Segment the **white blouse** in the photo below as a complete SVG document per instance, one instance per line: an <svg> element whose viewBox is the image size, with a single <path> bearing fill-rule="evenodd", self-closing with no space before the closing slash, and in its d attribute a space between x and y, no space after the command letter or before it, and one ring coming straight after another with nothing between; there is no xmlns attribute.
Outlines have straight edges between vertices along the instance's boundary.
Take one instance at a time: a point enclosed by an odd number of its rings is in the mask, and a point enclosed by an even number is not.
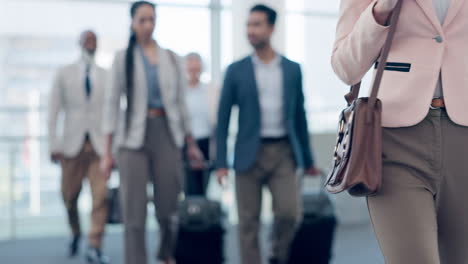
<svg viewBox="0 0 468 264"><path fill-rule="evenodd" d="M187 88L186 95L186 101L190 116L191 117L192 131L193 134L196 139L201 139L208 138L212 135L213 125L210 118L210 111L209 107L207 86L201 83L196 87L191 87Z"/></svg>
<svg viewBox="0 0 468 264"><path fill-rule="evenodd" d="M451 0L433 0L433 4L438 18L439 18L440 23L443 25L447 15L450 5ZM434 98L439 98L443 97L442 79L440 75L436 90L435 91Z"/></svg>
<svg viewBox="0 0 468 264"><path fill-rule="evenodd" d="M443 24L447 15L450 5L451 0L433 0L434 7L436 11L436 13L439 19L441 24Z"/></svg>

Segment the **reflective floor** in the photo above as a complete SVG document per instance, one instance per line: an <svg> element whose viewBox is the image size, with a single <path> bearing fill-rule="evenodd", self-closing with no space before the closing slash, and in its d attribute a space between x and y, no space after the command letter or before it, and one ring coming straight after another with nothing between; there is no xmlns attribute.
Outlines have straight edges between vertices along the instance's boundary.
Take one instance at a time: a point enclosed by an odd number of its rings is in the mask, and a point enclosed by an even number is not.
<svg viewBox="0 0 468 264"><path fill-rule="evenodd" d="M84 263L83 258L70 260L65 257L66 249L69 239L66 235L68 231L62 202L57 191L42 193L43 204L40 215L36 216L21 213L21 208L28 208L28 204L23 207L16 203L17 213L17 218L13 221L4 215L0 215L0 264L17 264L36 263L51 264ZM380 253L370 225L364 200L351 198L345 194L332 196L336 209L337 216L342 224L338 229L335 239L333 264L377 264L384 263ZM230 227L226 236L226 246L225 250L227 257L226 264L239 264L236 226L237 218L235 200L233 191L234 181L232 176L228 189L221 190L217 184L211 183L209 190L210 199L220 200L227 213ZM122 257L122 245L121 226L108 226L105 246L105 251L112 259L112 264L123 264ZM147 224L149 230L148 241L149 254L154 256L156 247L156 234L157 226L154 217L154 208L150 203ZM89 192L89 188L86 183L80 199L81 218L83 229L88 231L89 225L89 207L91 203ZM271 197L265 192L264 207L262 218L265 223L271 223ZM317 189L320 184L319 179L303 181L303 189ZM262 233L264 242L268 234L266 225ZM265 252L267 243L263 243Z"/></svg>
<svg viewBox="0 0 468 264"><path fill-rule="evenodd" d="M4 242L0 242L0 263L5 264L28 264L32 263L49 264L73 264L84 263L83 258L79 258L71 260L65 257L65 248L69 240L63 236L57 238L22 240ZM335 254L332 264L380 264L384 263L375 240L371 229L369 225L355 225L351 226L343 226L339 227L336 238L334 250ZM122 241L120 232L113 232L113 234L106 236L106 242L105 251L111 258L113 264L123 264L122 257ZM231 227L226 238L226 249L227 259L226 264L235 264L239 263L237 242L236 227ZM156 244L155 240L156 234L153 232L148 235L148 249L149 254L154 255ZM267 233L266 227L262 237L265 242ZM149 262L152 264L156 262Z"/></svg>

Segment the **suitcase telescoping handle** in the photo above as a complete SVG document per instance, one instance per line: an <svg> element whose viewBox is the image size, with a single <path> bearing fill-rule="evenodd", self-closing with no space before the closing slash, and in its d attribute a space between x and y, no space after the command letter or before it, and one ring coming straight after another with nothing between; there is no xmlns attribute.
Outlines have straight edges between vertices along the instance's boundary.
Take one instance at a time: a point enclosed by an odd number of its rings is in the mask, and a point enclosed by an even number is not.
<svg viewBox="0 0 468 264"><path fill-rule="evenodd" d="M318 190L314 191L324 195L327 195L326 188L325 188L327 180L327 175L328 175L324 170L320 169L319 169L319 175L306 175L302 178L302 182L303 190L301 190L305 193L310 192L312 191L308 189L307 188L309 184L307 183L312 181L316 182L319 177L320 182L317 186L317 184L313 184L314 186L316 185Z"/></svg>

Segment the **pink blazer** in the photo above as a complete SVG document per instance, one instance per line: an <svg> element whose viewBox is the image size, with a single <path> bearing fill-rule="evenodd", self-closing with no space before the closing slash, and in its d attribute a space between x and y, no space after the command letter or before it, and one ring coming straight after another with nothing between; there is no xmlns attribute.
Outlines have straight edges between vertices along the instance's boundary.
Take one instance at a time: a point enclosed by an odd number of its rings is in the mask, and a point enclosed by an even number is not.
<svg viewBox="0 0 468 264"><path fill-rule="evenodd" d="M443 26L439 23L432 0L404 0L401 16L384 75L379 95L383 105L383 127L403 127L415 125L423 120L428 113L440 72L442 72L443 89L447 110L452 121L460 125L468 126L468 0L451 0L451 6ZM388 27L383 27L376 22L373 13L373 7L378 0L342 0L336 38L332 58L332 65L336 73L348 86L359 82L370 68L374 67L379 58L379 54L388 33Z"/></svg>

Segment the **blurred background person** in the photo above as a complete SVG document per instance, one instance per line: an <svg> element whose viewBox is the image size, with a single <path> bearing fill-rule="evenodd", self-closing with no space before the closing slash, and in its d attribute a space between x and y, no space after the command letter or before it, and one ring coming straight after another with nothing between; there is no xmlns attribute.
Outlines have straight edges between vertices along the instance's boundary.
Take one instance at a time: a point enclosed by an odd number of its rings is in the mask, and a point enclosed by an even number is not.
<svg viewBox="0 0 468 264"><path fill-rule="evenodd" d="M214 125L213 123L210 105L209 90L208 92L209 86L201 81L200 78L203 71L203 61L201 57L198 53L190 53L185 57L187 76L188 74L188 88L186 94L186 100L191 120L193 131L193 135L196 140L199 147L207 161L211 160L210 152L211 148L210 143L212 139ZM209 170L192 169L189 167L186 174L186 181L185 183L186 195L190 195L205 196L209 180Z"/></svg>
<svg viewBox="0 0 468 264"><path fill-rule="evenodd" d="M49 106L48 128L51 157L53 162L60 163L62 171L61 191L67 211L73 238L69 250L70 257L74 257L78 254L81 236L81 231L78 208L78 200L84 178L88 178L91 187L92 201L91 228L88 239L89 248L85 256L89 263L108 263L108 258L102 255L101 250L107 214L106 196L107 192L107 179L99 168L100 157L104 152L104 137L101 131L102 111L106 81L106 71L95 64L94 59L97 48L97 36L93 31L87 30L81 34L79 42L82 52L81 58L76 62L60 69L57 73L50 97ZM62 113L64 117L63 131L58 131L59 126L59 118Z"/></svg>
<svg viewBox="0 0 468 264"><path fill-rule="evenodd" d="M249 42L255 50L254 54L232 64L227 69L219 106L217 134L217 172L218 180L222 184L228 174L227 153L227 139L232 106L237 105L239 109L239 125L235 153L234 168L236 172L236 191L239 219L241 259L243 264L262 263L259 241L259 234L262 194L263 186L269 187L273 200L274 222L272 230L272 243L269 259L272 264L283 264L287 262L289 248L301 215L300 207L299 178L296 172L297 167L305 168L308 174L317 174L310 148L308 128L305 111L301 69L298 64L289 60L274 50L271 44L271 37L274 32L277 15L276 11L266 5L256 5L250 11L247 28Z"/></svg>
<svg viewBox="0 0 468 264"><path fill-rule="evenodd" d="M106 97L103 128L106 135L106 154L101 167L108 176L113 165L113 149L117 149L117 164L120 171L121 196L124 225L125 257L125 264L147 264L147 258L145 240L145 227L147 211L147 195L146 188L148 180L153 182L154 200L160 232L160 240L157 258L163 264L174 264L174 251L176 240L176 226L178 202L183 186L183 178L181 149L185 142L187 146L187 155L192 164L203 164L203 156L191 134L191 127L185 101L186 81L184 69L180 58L171 51L160 47L153 37L156 19L156 7L152 2L138 1L131 4L131 31L128 47L117 54L112 69L110 85ZM127 98L121 101L121 97Z"/></svg>

